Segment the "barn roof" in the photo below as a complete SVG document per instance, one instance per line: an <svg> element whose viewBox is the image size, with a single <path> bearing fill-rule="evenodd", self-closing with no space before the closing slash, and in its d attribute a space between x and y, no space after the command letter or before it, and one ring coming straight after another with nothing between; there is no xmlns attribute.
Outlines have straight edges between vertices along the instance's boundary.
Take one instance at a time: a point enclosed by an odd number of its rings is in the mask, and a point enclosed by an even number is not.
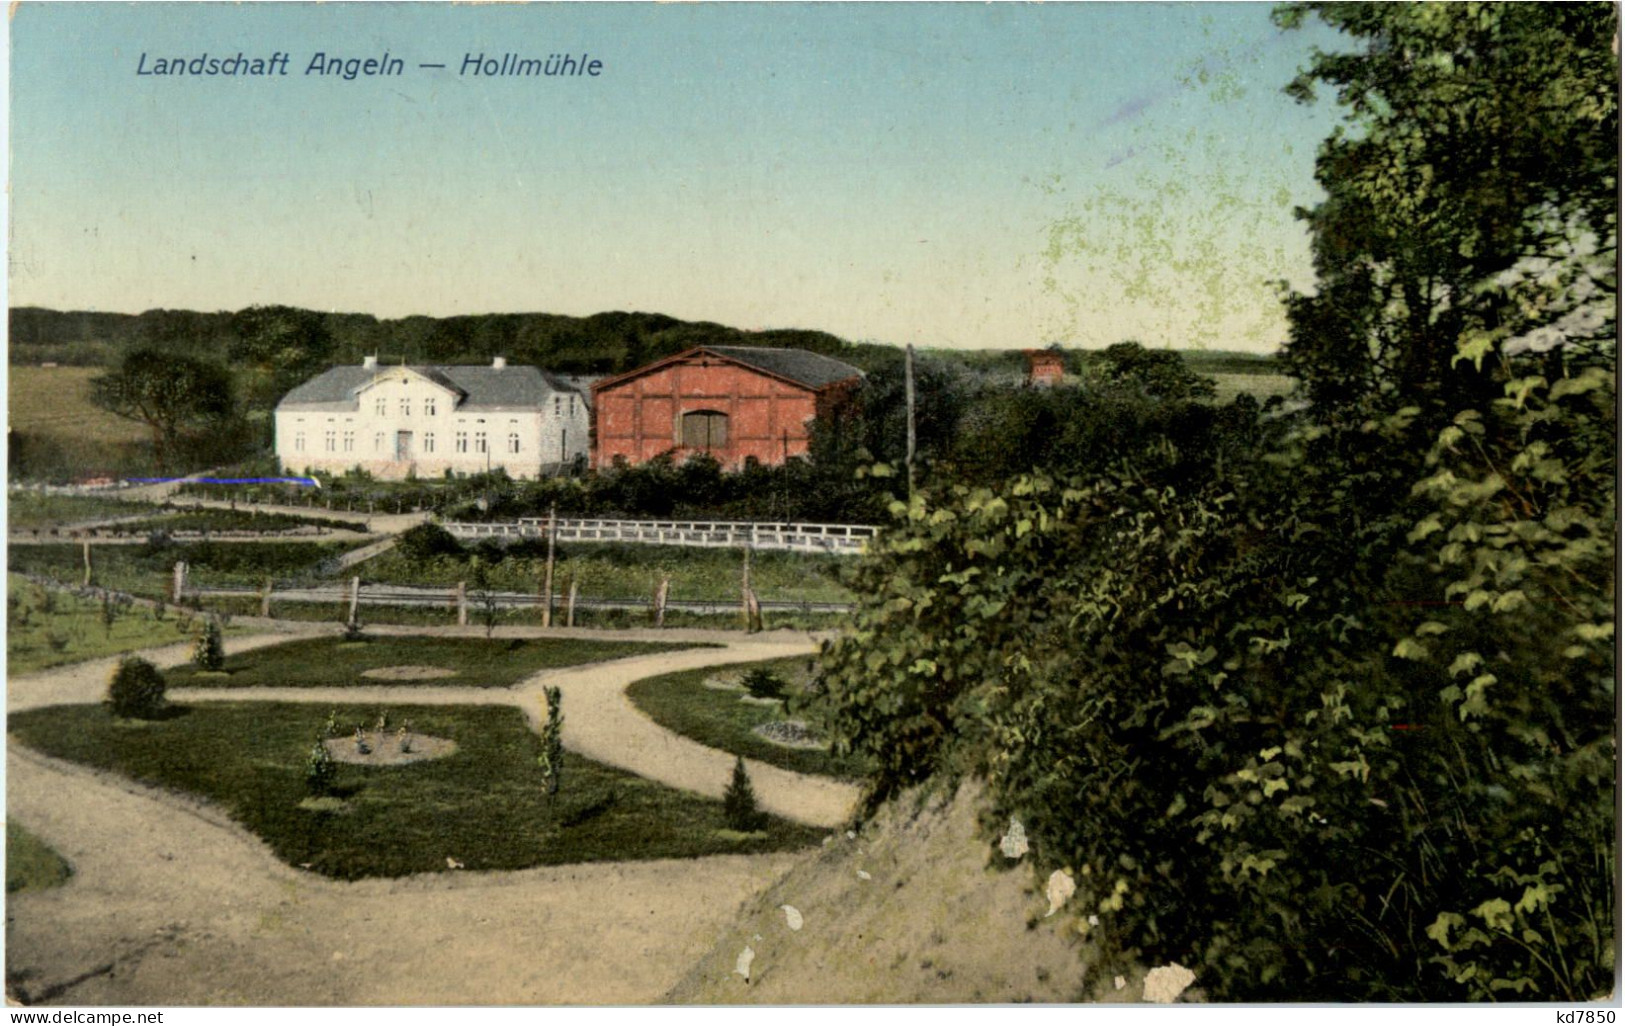
<svg viewBox="0 0 1625 1026"><path fill-rule="evenodd" d="M699 353L708 353L814 390L839 382L862 376L862 370L841 361L805 350L763 347L723 346L708 345L693 348L614 376L597 381L592 387L596 391L642 375L652 370Z"/></svg>
<svg viewBox="0 0 1625 1026"><path fill-rule="evenodd" d="M406 365L408 369L439 384L460 396L459 409L504 409L539 407L554 393L571 393L577 391L569 385L533 366ZM332 368L290 391L278 404L278 408L354 409L357 403L356 392L377 378L402 367L381 366L376 368L348 365Z"/></svg>
<svg viewBox="0 0 1625 1026"><path fill-rule="evenodd" d="M705 346L706 350L813 388L817 388L861 375L858 368L826 356L801 349L729 346Z"/></svg>

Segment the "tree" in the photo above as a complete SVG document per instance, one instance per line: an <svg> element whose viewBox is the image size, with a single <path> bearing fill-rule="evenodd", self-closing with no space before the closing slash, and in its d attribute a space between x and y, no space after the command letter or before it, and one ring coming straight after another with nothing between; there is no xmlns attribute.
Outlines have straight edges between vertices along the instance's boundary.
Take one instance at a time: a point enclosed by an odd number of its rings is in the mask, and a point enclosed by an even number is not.
<svg viewBox="0 0 1625 1026"><path fill-rule="evenodd" d="M1086 380L1097 390L1102 388L1161 401L1186 401L1212 398L1217 388L1213 380L1190 371L1179 353L1167 350L1150 350L1133 340L1112 345L1090 361L1086 371Z"/></svg>
<svg viewBox="0 0 1625 1026"><path fill-rule="evenodd" d="M742 757L737 757L729 784L724 796L724 820L730 829L748 833L759 828L762 818L757 806L753 788Z"/></svg>
<svg viewBox="0 0 1625 1026"><path fill-rule="evenodd" d="M227 349L233 363L243 370L247 400L255 406L270 407L285 393L323 369L332 357L336 344L323 315L313 311L281 306L253 306L231 315L231 329L235 336Z"/></svg>
<svg viewBox="0 0 1625 1026"><path fill-rule="evenodd" d="M1289 29L1313 15L1345 33L1358 45L1335 53L1319 53L1288 89L1303 101L1313 100L1318 85L1332 88L1350 123L1324 142L1316 167L1328 199L1301 214L1311 229L1318 282L1314 295L1296 294L1289 299L1292 333L1286 359L1320 405L1345 403L1373 393L1390 395L1395 405L1438 400L1443 406L1482 399L1497 389L1480 360L1457 360L1462 343L1482 356L1490 345L1550 316L1549 308L1521 306L1495 279L1527 261L1566 261L1579 247L1596 257L1570 273L1607 292L1617 249L1618 69L1612 43L1618 25L1614 8L1600 4L1497 4L1389 5L1316 3L1283 5L1274 18ZM1612 344L1599 330L1586 343Z"/></svg>
<svg viewBox="0 0 1625 1026"><path fill-rule="evenodd" d="M233 410L231 378L219 366L183 355L145 348L132 351L115 371L92 380L90 401L107 412L146 424L152 432L155 459L160 469L167 469L170 456L185 430L225 420Z"/></svg>
<svg viewBox="0 0 1625 1026"><path fill-rule="evenodd" d="M561 689L556 686L549 686L544 689L547 712L547 719L542 730L541 753L537 759L544 778L546 792L551 799L560 789L564 764L564 748L562 740L562 728L563 722Z"/></svg>
<svg viewBox="0 0 1625 1026"><path fill-rule="evenodd" d="M201 630L195 642L192 661L199 669L208 672L217 672L223 669L225 660L220 620L213 616L206 616Z"/></svg>
<svg viewBox="0 0 1625 1026"><path fill-rule="evenodd" d="M126 657L119 662L110 681L107 701L114 716L127 719L154 719L159 717L166 707L166 682L161 672L149 662L135 657Z"/></svg>

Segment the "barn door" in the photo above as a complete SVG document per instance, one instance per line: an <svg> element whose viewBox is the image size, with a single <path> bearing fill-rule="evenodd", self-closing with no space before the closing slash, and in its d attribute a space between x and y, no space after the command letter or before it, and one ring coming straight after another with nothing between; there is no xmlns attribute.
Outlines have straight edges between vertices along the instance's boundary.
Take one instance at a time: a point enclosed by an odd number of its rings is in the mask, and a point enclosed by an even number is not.
<svg viewBox="0 0 1625 1026"><path fill-rule="evenodd" d="M682 418L682 445L687 448L709 451L726 448L728 435L728 418L726 414L715 411L695 411L684 414Z"/></svg>

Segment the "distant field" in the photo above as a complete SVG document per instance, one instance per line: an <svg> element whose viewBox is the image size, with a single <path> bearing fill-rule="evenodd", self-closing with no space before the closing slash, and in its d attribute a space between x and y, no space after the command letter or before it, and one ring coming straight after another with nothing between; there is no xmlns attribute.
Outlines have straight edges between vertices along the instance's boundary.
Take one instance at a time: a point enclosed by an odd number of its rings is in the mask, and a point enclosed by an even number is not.
<svg viewBox="0 0 1625 1026"><path fill-rule="evenodd" d="M1296 379L1279 373L1207 373L1217 384L1215 402L1222 405L1230 403L1239 393L1250 393L1262 403L1273 396L1288 394L1296 384Z"/></svg>
<svg viewBox="0 0 1625 1026"><path fill-rule="evenodd" d="M100 410L89 402L90 381L103 371L92 367L63 367L51 368L12 365L9 370L10 479L22 481L67 482L100 477L125 477L154 472L149 436L144 426Z"/></svg>
<svg viewBox="0 0 1625 1026"><path fill-rule="evenodd" d="M115 416L92 405L89 398L91 380L106 372L100 367L58 367L54 368L11 366L9 370L9 425L12 430L97 440L101 442L146 441L150 433L137 422Z"/></svg>

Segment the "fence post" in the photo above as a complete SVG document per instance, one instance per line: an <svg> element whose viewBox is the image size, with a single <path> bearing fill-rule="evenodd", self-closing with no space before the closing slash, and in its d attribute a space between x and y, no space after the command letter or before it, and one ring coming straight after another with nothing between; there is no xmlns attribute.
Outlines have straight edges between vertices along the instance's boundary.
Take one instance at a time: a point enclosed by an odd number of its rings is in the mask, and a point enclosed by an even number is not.
<svg viewBox="0 0 1625 1026"><path fill-rule="evenodd" d="M548 522L548 545L542 597L543 603L542 624L545 629L551 626L553 593L553 580L555 560L555 547L556 507L550 506Z"/></svg>
<svg viewBox="0 0 1625 1026"><path fill-rule="evenodd" d="M91 551L90 543L87 538L83 543L84 580L83 583L84 587L90 587L92 580L92 574Z"/></svg>
<svg viewBox="0 0 1625 1026"><path fill-rule="evenodd" d="M186 562L177 560L173 573L172 602L178 605L182 601L186 580Z"/></svg>
<svg viewBox="0 0 1625 1026"><path fill-rule="evenodd" d="M269 618L271 609L271 597L273 589L273 583L270 575L264 578L263 588L261 594L260 613L261 617Z"/></svg>
<svg viewBox="0 0 1625 1026"><path fill-rule="evenodd" d="M742 616L745 630L749 632L751 628L751 617L752 595L750 581L750 548L747 544L744 549L741 585L742 591Z"/></svg>
<svg viewBox="0 0 1625 1026"><path fill-rule="evenodd" d="M662 574L661 580L656 590L654 601L655 627L659 628L663 627L667 599L669 587L669 574Z"/></svg>
<svg viewBox="0 0 1625 1026"><path fill-rule="evenodd" d="M577 594L577 580L572 572L569 584L566 617L566 627L573 627L574 623L574 616Z"/></svg>
<svg viewBox="0 0 1625 1026"><path fill-rule="evenodd" d="M456 598L459 626L466 626L467 620L466 582L460 580L457 585L456 594Z"/></svg>
<svg viewBox="0 0 1625 1026"><path fill-rule="evenodd" d="M357 622L359 595L359 576L353 576L350 583L349 612L347 622L352 624Z"/></svg>

